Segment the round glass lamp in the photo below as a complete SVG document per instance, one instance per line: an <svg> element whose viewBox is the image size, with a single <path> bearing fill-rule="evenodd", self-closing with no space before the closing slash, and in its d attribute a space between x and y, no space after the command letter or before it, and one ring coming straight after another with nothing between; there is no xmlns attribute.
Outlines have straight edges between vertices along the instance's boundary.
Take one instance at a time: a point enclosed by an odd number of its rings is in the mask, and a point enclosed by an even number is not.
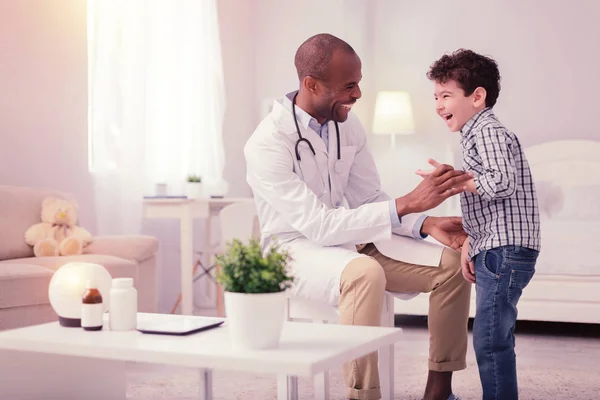
<svg viewBox="0 0 600 400"><path fill-rule="evenodd" d="M112 277L108 271L102 266L98 264L79 262L74 262L63 265L55 272L49 284L49 300L52 307L59 317L59 322L61 326L70 327L81 327L82 297L85 291L88 282L92 282L95 287L99 289L103 299L104 311L108 310L109 291L111 285Z"/></svg>

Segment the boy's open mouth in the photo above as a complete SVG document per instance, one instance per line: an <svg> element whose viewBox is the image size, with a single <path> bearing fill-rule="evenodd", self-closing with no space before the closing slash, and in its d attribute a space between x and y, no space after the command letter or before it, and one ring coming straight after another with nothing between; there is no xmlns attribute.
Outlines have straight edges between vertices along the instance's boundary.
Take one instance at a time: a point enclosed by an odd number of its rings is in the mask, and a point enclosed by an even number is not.
<svg viewBox="0 0 600 400"><path fill-rule="evenodd" d="M444 115L443 118L447 121L449 121L453 116L453 114L446 114L448 115Z"/></svg>

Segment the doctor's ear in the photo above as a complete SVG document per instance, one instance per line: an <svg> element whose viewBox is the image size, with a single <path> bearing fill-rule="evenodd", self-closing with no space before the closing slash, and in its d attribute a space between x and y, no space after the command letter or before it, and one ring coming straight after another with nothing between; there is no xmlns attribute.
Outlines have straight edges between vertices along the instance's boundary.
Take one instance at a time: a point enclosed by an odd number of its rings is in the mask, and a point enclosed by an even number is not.
<svg viewBox="0 0 600 400"><path fill-rule="evenodd" d="M303 85L305 89L314 94L317 90L317 79L311 76L306 76L303 81Z"/></svg>

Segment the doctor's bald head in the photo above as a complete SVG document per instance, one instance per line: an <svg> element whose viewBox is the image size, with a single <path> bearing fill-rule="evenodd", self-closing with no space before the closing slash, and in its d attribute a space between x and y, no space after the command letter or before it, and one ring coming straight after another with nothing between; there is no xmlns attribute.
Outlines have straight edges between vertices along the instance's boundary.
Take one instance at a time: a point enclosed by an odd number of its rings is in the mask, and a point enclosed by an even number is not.
<svg viewBox="0 0 600 400"><path fill-rule="evenodd" d="M318 34L307 39L298 49L295 56L295 63L300 83L299 89L295 98L299 106L321 124L327 121L343 122L347 119L352 106L362 96L359 84L362 78L362 65L360 59L352 47L344 41L330 34Z"/></svg>
<svg viewBox="0 0 600 400"><path fill-rule="evenodd" d="M346 42L330 34L318 34L309 38L301 44L296 53L294 61L298 76L301 82L305 77L310 76L320 79L326 79L329 72L328 67L336 50L342 50L348 53L355 54L354 49Z"/></svg>

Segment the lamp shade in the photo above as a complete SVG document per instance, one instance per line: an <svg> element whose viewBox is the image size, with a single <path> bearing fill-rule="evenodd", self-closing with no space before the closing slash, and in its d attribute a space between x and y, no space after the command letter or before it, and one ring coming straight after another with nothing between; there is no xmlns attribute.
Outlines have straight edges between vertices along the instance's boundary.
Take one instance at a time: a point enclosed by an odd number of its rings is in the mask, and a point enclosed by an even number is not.
<svg viewBox="0 0 600 400"><path fill-rule="evenodd" d="M378 134L414 134L414 124L412 107L409 93L398 91L382 91L377 94L373 123L373 133Z"/></svg>
<svg viewBox="0 0 600 400"><path fill-rule="evenodd" d="M81 327L82 298L88 282L92 283L94 287L98 288L103 298L104 312L108 310L109 304L109 292L111 285L112 277L108 271L102 266L98 264L79 262L74 262L63 265L55 272L49 284L49 300L52 307L59 317L59 321L62 326L75 327Z"/></svg>

